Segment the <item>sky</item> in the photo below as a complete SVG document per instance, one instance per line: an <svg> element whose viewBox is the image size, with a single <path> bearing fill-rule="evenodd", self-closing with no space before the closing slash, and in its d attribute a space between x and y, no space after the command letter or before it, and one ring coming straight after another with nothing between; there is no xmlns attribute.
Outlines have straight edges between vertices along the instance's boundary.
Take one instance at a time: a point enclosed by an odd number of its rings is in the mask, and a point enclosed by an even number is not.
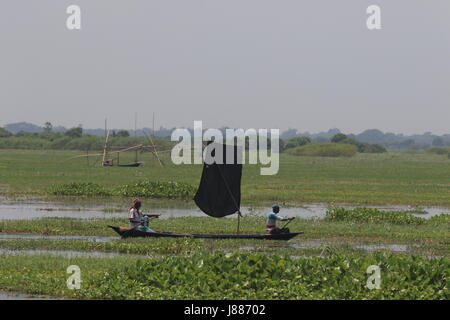
<svg viewBox="0 0 450 320"><path fill-rule="evenodd" d="M81 124L86 128L102 128L107 117L109 127L133 129L135 113L138 117L138 127L151 127L154 112L156 127L192 127L194 120L202 120L204 127L275 128L314 132L337 128L345 132L358 133L366 129L378 128L383 131L408 134L430 132L437 134L450 133L450 0L395 0L304 0L70 0L2 0L0 7L0 126L14 122L26 121L41 125L48 121L56 125L71 127ZM381 30L368 30L366 26L366 8L373 3L381 7ZM81 30L68 30L66 26L66 8L73 4L81 7Z"/></svg>

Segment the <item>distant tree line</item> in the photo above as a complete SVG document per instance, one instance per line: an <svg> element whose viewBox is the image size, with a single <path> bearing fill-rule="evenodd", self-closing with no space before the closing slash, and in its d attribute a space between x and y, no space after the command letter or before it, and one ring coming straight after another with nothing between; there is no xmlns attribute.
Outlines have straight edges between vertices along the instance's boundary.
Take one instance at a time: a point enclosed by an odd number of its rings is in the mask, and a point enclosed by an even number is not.
<svg viewBox="0 0 450 320"><path fill-rule="evenodd" d="M339 133L335 135L330 139L330 143L341 144L346 144L356 146L355 151L362 153L382 153L388 151L380 145L376 144L371 144L359 141L357 139L349 137L346 134ZM295 148L307 145L313 143L312 139L308 137L304 136L299 136L288 140L285 144L284 150ZM317 143L321 143L325 145L326 142L315 142ZM329 147L332 147L332 145L328 144ZM350 148L346 151L351 150Z"/></svg>
<svg viewBox="0 0 450 320"><path fill-rule="evenodd" d="M346 135L348 139L355 139L363 143L376 144L381 146L389 150L423 150L437 146L450 146L450 134L445 134L440 136L434 135L429 132L422 134L408 135L389 133L384 133L377 129L369 129L357 134L348 134ZM299 132L295 129L290 129L285 131L281 134L281 138L287 140L287 141L295 137L306 137L310 138L312 142L331 142L331 139L338 134L341 133L339 129L330 129L330 131L313 134L306 132Z"/></svg>
<svg viewBox="0 0 450 320"><path fill-rule="evenodd" d="M383 152L383 150L424 150L433 147L450 146L450 134L438 136L428 132L420 135L408 135L389 133L383 133L382 131L375 129L366 130L358 134L344 134L338 129L334 128L327 131L312 134L308 132L300 132L295 129L289 129L281 133L280 148L281 151L305 145L311 143L322 143L326 142L351 144L357 147L358 152ZM49 121L40 126L25 122L19 123L9 124L0 129L0 138L39 138L45 140L24 143L24 147L34 143L44 145L46 140L52 143L57 139L70 138L81 138L86 136L99 137L104 137L105 133L105 129L83 129L79 126L67 129L61 126L53 126ZM110 131L110 138L145 137L145 133L152 133L157 137L170 141L171 132L176 128L165 128L161 127L153 132L151 128L146 128L135 130L114 129ZM12 139L8 145L19 143L19 141ZM223 133L228 128L226 127L220 129ZM55 145L63 145L63 143L55 143ZM2 145L6 144L3 140Z"/></svg>
<svg viewBox="0 0 450 320"><path fill-rule="evenodd" d="M105 143L105 138L84 133L82 127L75 127L62 132L53 132L50 123L46 123L43 130L39 132L25 132L21 131L15 134L12 133L3 128L0 128L0 149L34 149L75 150L94 151L103 150ZM150 141L145 137L130 137L129 131L123 130L113 131L109 133L108 143L108 147L116 149L121 148L126 148L138 145L150 145ZM172 143L166 139L154 138L153 140L158 150L166 150L171 148Z"/></svg>

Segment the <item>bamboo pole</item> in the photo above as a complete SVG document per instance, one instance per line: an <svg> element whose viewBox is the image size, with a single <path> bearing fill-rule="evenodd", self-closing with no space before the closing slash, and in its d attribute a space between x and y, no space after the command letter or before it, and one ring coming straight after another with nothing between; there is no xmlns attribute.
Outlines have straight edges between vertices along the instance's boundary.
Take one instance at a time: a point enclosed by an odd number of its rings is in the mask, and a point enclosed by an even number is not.
<svg viewBox="0 0 450 320"><path fill-rule="evenodd" d="M109 131L108 131L106 136L104 148L103 153L103 160L102 165L104 164L106 156L107 150L107 144L109 136Z"/></svg>
<svg viewBox="0 0 450 320"><path fill-rule="evenodd" d="M156 149L156 147L153 142L152 138L148 136L145 132L144 130L144 133L147 138L150 142L154 150L154 154L156 157L161 167L165 167L164 166L162 162L159 157L158 153Z"/></svg>
<svg viewBox="0 0 450 320"><path fill-rule="evenodd" d="M108 154L112 154L117 153L124 152L138 148L142 147L142 145L136 145L138 146L134 146L123 149L116 151L112 151L108 152ZM68 160L69 160L82 157L86 157L87 155L79 155L78 156L74 156L67 159ZM102 156L103 154L104 153L99 153L97 154L92 154L88 155L89 156ZM167 151L162 151L165 152Z"/></svg>

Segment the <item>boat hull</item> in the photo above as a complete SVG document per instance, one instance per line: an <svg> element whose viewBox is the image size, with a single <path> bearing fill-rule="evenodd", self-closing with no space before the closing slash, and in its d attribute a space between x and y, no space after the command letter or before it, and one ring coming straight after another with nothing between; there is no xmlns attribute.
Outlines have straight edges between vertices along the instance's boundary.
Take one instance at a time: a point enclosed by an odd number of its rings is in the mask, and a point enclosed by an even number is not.
<svg viewBox="0 0 450 320"><path fill-rule="evenodd" d="M116 166L121 167L139 167L142 163L140 162L136 162L138 163L124 164L119 164Z"/></svg>
<svg viewBox="0 0 450 320"><path fill-rule="evenodd" d="M291 233L271 234L183 234L167 232L146 232L134 229L129 229L113 226L108 226L111 228L123 238L134 237L162 237L179 238L188 237L193 238L216 239L248 239L271 240L283 240L287 241L302 233L302 232Z"/></svg>

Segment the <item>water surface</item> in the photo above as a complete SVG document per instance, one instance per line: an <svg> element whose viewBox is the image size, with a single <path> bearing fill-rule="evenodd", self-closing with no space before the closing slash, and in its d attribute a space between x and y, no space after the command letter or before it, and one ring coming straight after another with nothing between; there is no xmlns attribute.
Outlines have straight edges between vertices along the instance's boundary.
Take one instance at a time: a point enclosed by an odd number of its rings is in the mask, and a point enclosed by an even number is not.
<svg viewBox="0 0 450 320"><path fill-rule="evenodd" d="M111 209L111 205L107 203L79 202L72 202L66 203L34 200L30 199L13 200L9 200L5 198L0 198L0 220L17 220L47 218L67 218L90 219L121 218L127 217L127 208L120 209L116 208ZM159 202L156 204L149 200L147 206L143 210L144 213L161 214L160 219L191 216L203 217L207 216L197 208L189 205L183 205L179 204L178 207L173 207L174 203L167 201L168 205L164 206ZM328 204L318 203L316 204L306 204L300 207L289 207L281 208L280 215L288 217L294 217L306 219L324 219L328 206ZM420 207L425 213L413 213L413 215L426 218L443 213L450 214L450 208L442 207ZM240 211L244 214L254 214L264 216L271 211L271 208L251 207L243 206ZM415 210L415 207L403 206L368 206L366 207L389 211L408 211ZM342 206L350 209L356 206Z"/></svg>

